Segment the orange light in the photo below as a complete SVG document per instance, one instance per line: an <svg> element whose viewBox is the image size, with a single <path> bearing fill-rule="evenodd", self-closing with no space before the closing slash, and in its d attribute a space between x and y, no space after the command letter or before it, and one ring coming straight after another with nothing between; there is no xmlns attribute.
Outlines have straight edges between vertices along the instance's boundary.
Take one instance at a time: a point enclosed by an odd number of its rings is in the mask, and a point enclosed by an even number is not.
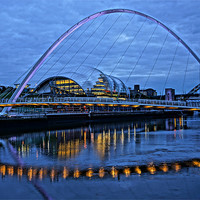
<svg viewBox="0 0 200 200"><path fill-rule="evenodd" d="M86 176L89 177L89 178L93 176L93 171L94 170L90 169L86 172Z"/></svg>
<svg viewBox="0 0 200 200"><path fill-rule="evenodd" d="M3 176L5 176L6 170L6 166L4 165L0 167L0 171Z"/></svg>
<svg viewBox="0 0 200 200"><path fill-rule="evenodd" d="M73 103L72 105L80 106L82 104L78 103Z"/></svg>
<svg viewBox="0 0 200 200"><path fill-rule="evenodd" d="M144 106L144 108L152 108L154 106Z"/></svg>
<svg viewBox="0 0 200 200"><path fill-rule="evenodd" d="M42 180L43 178L43 169L41 168L39 172L39 179Z"/></svg>
<svg viewBox="0 0 200 200"><path fill-rule="evenodd" d="M57 103L49 103L49 105L60 105Z"/></svg>
<svg viewBox="0 0 200 200"><path fill-rule="evenodd" d="M94 133L91 133L91 142L94 143Z"/></svg>
<svg viewBox="0 0 200 200"><path fill-rule="evenodd" d="M44 106L48 106L48 104L46 103L40 103L40 105Z"/></svg>
<svg viewBox="0 0 200 200"><path fill-rule="evenodd" d="M124 175L125 173L126 177L130 176L131 170L130 172L130 168L125 168L124 171Z"/></svg>
<svg viewBox="0 0 200 200"><path fill-rule="evenodd" d="M69 174L68 169L67 171L66 167L64 167L63 172L63 178L65 179Z"/></svg>
<svg viewBox="0 0 200 200"><path fill-rule="evenodd" d="M168 109L178 109L178 107L165 107Z"/></svg>
<svg viewBox="0 0 200 200"><path fill-rule="evenodd" d="M175 163L173 167L174 168L176 172L180 170L181 169L181 165L180 165L177 163Z"/></svg>
<svg viewBox="0 0 200 200"><path fill-rule="evenodd" d="M188 110L192 111L198 111L200 109L194 108L192 108Z"/></svg>
<svg viewBox="0 0 200 200"><path fill-rule="evenodd" d="M35 177L37 173L37 169L33 169L33 177Z"/></svg>
<svg viewBox="0 0 200 200"><path fill-rule="evenodd" d="M139 105L132 105L132 107L136 107L134 108L141 106Z"/></svg>
<svg viewBox="0 0 200 200"><path fill-rule="evenodd" d="M94 106L94 104L85 104L88 106ZM81 105L81 104L80 103L80 105Z"/></svg>
<svg viewBox="0 0 200 200"><path fill-rule="evenodd" d="M74 178L79 178L80 174L79 170L77 168L74 172Z"/></svg>
<svg viewBox="0 0 200 200"><path fill-rule="evenodd" d="M200 167L200 162L198 161L193 160L195 161L192 162L194 166Z"/></svg>
<svg viewBox="0 0 200 200"><path fill-rule="evenodd" d="M152 164L148 166L147 169L150 173L151 174L155 174L156 170L155 166Z"/></svg>
<svg viewBox="0 0 200 200"><path fill-rule="evenodd" d="M102 106L103 107L107 105L103 104L97 104L97 106Z"/></svg>
<svg viewBox="0 0 200 200"><path fill-rule="evenodd" d="M69 106L71 104L67 103L62 103L62 105Z"/></svg>
<svg viewBox="0 0 200 200"><path fill-rule="evenodd" d="M31 167L28 171L28 177L29 181L31 181L33 176L33 171Z"/></svg>
<svg viewBox="0 0 200 200"><path fill-rule="evenodd" d="M104 169L105 168L100 168L99 171L99 177L102 178L103 178L105 174Z"/></svg>
<svg viewBox="0 0 200 200"><path fill-rule="evenodd" d="M116 167L112 167L111 174L113 178L117 177L118 173L118 171L114 168Z"/></svg>
<svg viewBox="0 0 200 200"><path fill-rule="evenodd" d="M164 106L156 106L156 108L163 109L167 107Z"/></svg>
<svg viewBox="0 0 200 200"><path fill-rule="evenodd" d="M84 147L86 150L87 146L87 134L85 130L84 132Z"/></svg>
<svg viewBox="0 0 200 200"><path fill-rule="evenodd" d="M56 170L52 169L50 175L52 182L54 180L55 176L55 171Z"/></svg>
<svg viewBox="0 0 200 200"><path fill-rule="evenodd" d="M23 172L23 170L20 166L17 171L18 176L22 176Z"/></svg>
<svg viewBox="0 0 200 200"><path fill-rule="evenodd" d="M163 172L167 172L168 171L168 167L166 163L161 166L160 167L160 168Z"/></svg>
<svg viewBox="0 0 200 200"><path fill-rule="evenodd" d="M8 175L9 175L13 176L14 172L14 170L13 166L8 166L7 171L8 171Z"/></svg>
<svg viewBox="0 0 200 200"><path fill-rule="evenodd" d="M121 104L123 105L119 105L122 107L129 107L131 105Z"/></svg>
<svg viewBox="0 0 200 200"><path fill-rule="evenodd" d="M141 173L141 169L137 166L136 165L135 172L140 175Z"/></svg>

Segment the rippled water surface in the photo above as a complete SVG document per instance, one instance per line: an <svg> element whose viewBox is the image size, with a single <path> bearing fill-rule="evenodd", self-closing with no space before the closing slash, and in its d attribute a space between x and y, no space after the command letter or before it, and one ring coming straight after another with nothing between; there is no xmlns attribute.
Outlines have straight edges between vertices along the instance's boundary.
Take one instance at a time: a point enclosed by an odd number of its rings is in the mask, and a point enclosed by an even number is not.
<svg viewBox="0 0 200 200"><path fill-rule="evenodd" d="M93 124L73 129L53 130L15 135L9 137L1 136L0 157L0 170L2 178L0 181L0 192L2 192L2 198L28 198L43 198L45 193L53 198L127 198L148 198L172 198L171 194L181 198L200 198L198 191L200 176L199 166L198 161L192 161L200 158L200 117L179 117L178 118L143 120L136 120L120 122L99 124ZM163 190L165 194L156 192L156 187L165 182ZM142 183L144 188L137 186L138 190L130 190L131 184ZM179 164L190 160L195 166L189 167L185 164ZM80 189L85 187L81 195L75 191L74 186ZM34 183L41 185L44 193L38 190ZM63 192L65 186L72 189L67 194ZM13 188L13 194L6 192L8 188ZM159 170L161 165L167 167L163 175L164 170ZM106 194L99 191L99 187L106 191ZM121 196L116 193L125 192L125 196ZM143 174L143 169L146 165L146 170ZM117 197L112 196L115 191ZM148 171L149 166L153 168ZM140 174L136 169L141 170ZM165 184L167 180L170 184ZM56 191L60 191L59 196ZM54 188L61 188L57 190Z"/></svg>

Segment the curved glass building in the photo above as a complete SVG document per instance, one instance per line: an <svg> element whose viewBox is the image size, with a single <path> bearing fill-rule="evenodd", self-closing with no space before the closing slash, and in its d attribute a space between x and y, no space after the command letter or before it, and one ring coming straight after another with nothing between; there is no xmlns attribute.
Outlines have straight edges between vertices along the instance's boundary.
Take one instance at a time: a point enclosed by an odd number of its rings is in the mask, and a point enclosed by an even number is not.
<svg viewBox="0 0 200 200"><path fill-rule="evenodd" d="M70 77L66 76L55 76L49 77L40 82L35 88L32 92L32 94L34 93L46 95L51 96L85 96L106 97L128 97L130 92L128 88L123 82L122 80L113 76L107 75L102 72L99 70L94 70L90 77L84 78L80 78L80 76L76 75Z"/></svg>

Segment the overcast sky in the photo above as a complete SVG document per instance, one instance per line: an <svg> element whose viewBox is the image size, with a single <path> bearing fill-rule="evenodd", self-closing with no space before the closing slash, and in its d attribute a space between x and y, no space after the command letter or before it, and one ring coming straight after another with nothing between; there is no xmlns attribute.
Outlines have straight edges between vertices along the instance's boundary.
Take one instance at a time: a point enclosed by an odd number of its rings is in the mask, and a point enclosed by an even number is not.
<svg viewBox="0 0 200 200"><path fill-rule="evenodd" d="M55 40L73 25L84 18L98 11L114 8L120 8L136 10L147 14L154 17L162 22L169 27L187 43L195 52L199 57L200 53L200 0L131 0L55 0L5 0L0 0L0 65L1 69L0 74L1 78L0 85L7 85L11 84L24 72L33 65ZM191 82L187 89L198 83L199 79L198 75L192 80L192 74L186 82ZM131 86L140 82L141 72L135 70L134 75L136 80ZM191 57L192 62L195 66L194 70L197 75L199 73L198 68L198 63ZM159 90L158 83L160 82L152 81L152 85L148 86ZM124 80L127 74L119 71L116 75ZM123 47L123 39L128 35L121 35L121 43ZM171 81L177 81L177 76L171 76ZM176 49L176 44L174 41L172 49ZM156 70L159 71L162 76L162 68ZM185 64L186 60L183 60L183 65ZM126 65L128 65L128 58L127 61Z"/></svg>

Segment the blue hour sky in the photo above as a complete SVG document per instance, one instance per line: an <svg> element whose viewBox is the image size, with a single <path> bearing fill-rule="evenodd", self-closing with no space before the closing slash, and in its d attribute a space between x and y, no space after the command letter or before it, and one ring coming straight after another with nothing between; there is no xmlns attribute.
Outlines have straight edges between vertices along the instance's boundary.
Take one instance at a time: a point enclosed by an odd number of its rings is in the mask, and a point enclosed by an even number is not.
<svg viewBox="0 0 200 200"><path fill-rule="evenodd" d="M136 10L147 14L154 17L162 22L169 27L187 43L195 52L199 57L200 53L200 14L199 10L200 6L200 0L135 0L49 0L18 0L0 0L0 48L0 65L1 69L0 74L1 78L0 85L10 85L23 73L33 65L55 40L73 25L82 19L96 12L107 9L120 8ZM199 82L198 70L199 65L191 56L192 68L196 77L192 74L189 75L187 81L189 83L187 90ZM136 71L133 78L129 84L131 86L140 83L142 71ZM121 68L115 75L124 80L127 75ZM159 80L154 79L149 87L152 87L159 90ZM122 40L121 44L123 47L123 39L129 40L128 35L122 35ZM162 73L162 67L155 72L155 77ZM177 82L177 76L171 76L170 81ZM176 42L171 42L172 49L176 49ZM127 59L127 64L125 60L123 65L129 65L129 60ZM151 59L152 55L148 54L147 60ZM185 64L186 60L183 60L179 66ZM100 69L104 72L104 66ZM181 76L184 77L184 71ZM145 45L141 41L141 45ZM179 71L178 66L176 71ZM146 31L147 33L148 31L147 26ZM172 85L166 85L169 87Z"/></svg>

